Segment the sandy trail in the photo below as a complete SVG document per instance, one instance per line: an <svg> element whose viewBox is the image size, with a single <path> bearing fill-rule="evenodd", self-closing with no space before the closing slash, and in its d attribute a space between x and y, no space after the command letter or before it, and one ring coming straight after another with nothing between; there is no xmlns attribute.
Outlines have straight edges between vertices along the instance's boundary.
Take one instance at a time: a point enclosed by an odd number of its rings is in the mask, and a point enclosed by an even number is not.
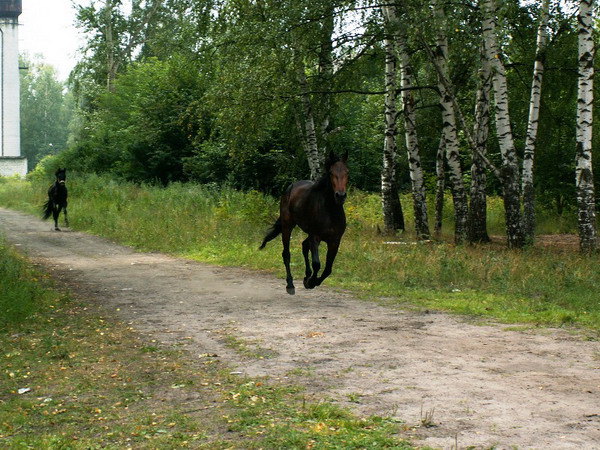
<svg viewBox="0 0 600 450"><path fill-rule="evenodd" d="M113 314L142 332L167 343L184 343L194 357L214 353L233 369L251 376L266 376L275 381L302 383L315 398L329 398L360 413L399 417L406 422L409 436L418 444L441 448L464 447L587 449L600 448L600 342L588 341L563 330L511 331L500 325L480 325L446 314L405 311L366 302L323 287L310 291L298 288L295 297L285 294L284 281L256 272L211 266L154 253L140 253L100 238L77 232L53 232L50 224L21 213L0 209L0 230L11 243L69 284L71 289L108 308ZM425 415L433 412L433 427L419 427Z"/></svg>

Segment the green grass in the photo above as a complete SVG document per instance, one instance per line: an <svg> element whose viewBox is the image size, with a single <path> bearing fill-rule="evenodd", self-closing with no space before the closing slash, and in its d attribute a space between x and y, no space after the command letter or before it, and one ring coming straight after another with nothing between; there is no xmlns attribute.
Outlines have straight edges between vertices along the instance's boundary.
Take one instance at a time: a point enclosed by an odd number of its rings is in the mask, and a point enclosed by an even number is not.
<svg viewBox="0 0 600 450"><path fill-rule="evenodd" d="M454 246L449 235L440 242L414 243L409 233L399 238L382 237L377 231L380 220L380 200L378 196L355 191L350 193L347 205L348 227L332 275L324 284L351 290L364 298L381 299L391 303L489 317L509 323L527 323L539 325L575 325L600 330L600 304L597 299L600 283L600 256L581 257L576 251L547 248L530 248L520 251L507 250L500 245ZM277 217L277 199L254 192L239 192L229 189L220 190L192 184L173 184L166 188L141 186L92 175L69 178L70 220L73 228L108 237L143 250L165 252L220 265L240 266L271 271L284 278L280 241L272 241L264 251L256 251L265 231ZM0 184L0 205L38 214L48 182L6 180ZM300 246L302 233L295 231L292 245L292 269L299 285L304 274ZM502 233L502 203L493 197L489 202L490 232ZM552 216L547 212L540 215L544 229L550 228ZM561 220L557 231L569 231L573 227L568 220ZM407 223L411 223L409 198L404 198ZM399 245L385 244L389 240L402 241ZM447 229L452 226L447 217ZM449 204L445 211L452 213Z"/></svg>
<svg viewBox="0 0 600 450"><path fill-rule="evenodd" d="M39 282L41 275L30 268L30 264L17 255L14 251L5 248L4 251L0 251L0 332L4 331L12 324L21 323L37 314L41 310L56 301L55 296L41 287ZM0 235L0 247L4 245Z"/></svg>
<svg viewBox="0 0 600 450"><path fill-rule="evenodd" d="M128 326L105 317L93 306L50 288L45 276L26 268L28 264L0 243L0 259L13 270L0 270L0 286L11 285L12 298L22 310L6 319L0 333L0 449L41 449L204 448L209 449L252 448L412 448L399 437L399 424L379 417L359 418L327 402L306 403L300 388L272 386L266 381L235 376L214 358L193 359L186 352L143 339ZM18 393L26 387L29 392Z"/></svg>

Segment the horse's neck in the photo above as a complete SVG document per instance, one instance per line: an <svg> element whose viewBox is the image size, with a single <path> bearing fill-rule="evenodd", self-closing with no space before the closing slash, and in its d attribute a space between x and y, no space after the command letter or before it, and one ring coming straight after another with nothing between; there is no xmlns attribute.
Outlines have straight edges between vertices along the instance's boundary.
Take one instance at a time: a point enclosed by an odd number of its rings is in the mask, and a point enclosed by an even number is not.
<svg viewBox="0 0 600 450"><path fill-rule="evenodd" d="M58 193L56 194L66 191L66 189L65 185L60 183L59 180L56 180L52 187L53 192Z"/></svg>
<svg viewBox="0 0 600 450"><path fill-rule="evenodd" d="M337 203L334 198L334 191L329 178L327 175L326 175L321 178L315 182L313 188L320 193L321 193L324 201L330 211L335 213L344 214L343 206Z"/></svg>
<svg viewBox="0 0 600 450"><path fill-rule="evenodd" d="M333 189L329 178L326 174L316 181L313 187L315 191L323 192L324 194L333 193Z"/></svg>

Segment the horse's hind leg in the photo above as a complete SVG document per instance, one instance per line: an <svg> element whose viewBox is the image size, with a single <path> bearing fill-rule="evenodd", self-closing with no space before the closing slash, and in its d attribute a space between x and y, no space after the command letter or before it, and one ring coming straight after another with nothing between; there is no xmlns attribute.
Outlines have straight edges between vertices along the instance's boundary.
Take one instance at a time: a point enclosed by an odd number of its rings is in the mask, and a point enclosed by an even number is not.
<svg viewBox="0 0 600 450"><path fill-rule="evenodd" d="M293 278L291 273L290 264L291 257L290 252L290 243L291 231L292 231L290 227L284 226L282 232L282 239L283 247L282 256L286 271L286 283L287 281L286 289L287 293L291 295L295 295L295 288L293 282Z"/></svg>

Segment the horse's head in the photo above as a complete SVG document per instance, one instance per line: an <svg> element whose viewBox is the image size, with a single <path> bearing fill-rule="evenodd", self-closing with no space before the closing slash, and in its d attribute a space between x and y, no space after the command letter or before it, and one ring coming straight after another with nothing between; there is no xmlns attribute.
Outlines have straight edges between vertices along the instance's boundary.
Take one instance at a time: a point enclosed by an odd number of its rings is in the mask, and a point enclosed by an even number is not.
<svg viewBox="0 0 600 450"><path fill-rule="evenodd" d="M61 184L64 184L66 180L66 168L59 168L55 173L56 181Z"/></svg>
<svg viewBox="0 0 600 450"><path fill-rule="evenodd" d="M348 153L347 150L341 159L336 158L334 154L330 152L326 165L326 169L329 175L331 185L333 189L335 202L339 205L343 204L347 196L346 190L348 181L349 171L347 165Z"/></svg>

